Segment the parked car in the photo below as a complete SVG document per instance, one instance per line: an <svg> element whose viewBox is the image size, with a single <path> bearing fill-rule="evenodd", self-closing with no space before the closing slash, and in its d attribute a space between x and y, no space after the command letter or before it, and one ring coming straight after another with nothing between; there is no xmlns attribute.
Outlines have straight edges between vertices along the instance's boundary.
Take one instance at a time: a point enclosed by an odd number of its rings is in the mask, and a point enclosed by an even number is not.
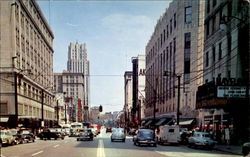
<svg viewBox="0 0 250 157"><path fill-rule="evenodd" d="M111 142L115 141L116 140L122 140L120 141L125 142L126 138L125 132L123 128L117 128L113 129L111 137Z"/></svg>
<svg viewBox="0 0 250 157"><path fill-rule="evenodd" d="M157 146L156 141L154 130L148 129L139 129L137 135L133 137L133 139L134 145L138 145L139 146L143 144L148 145L153 145L155 147Z"/></svg>
<svg viewBox="0 0 250 157"><path fill-rule="evenodd" d="M29 130L23 130L22 133L26 142L28 143L29 142L35 142L35 135Z"/></svg>
<svg viewBox="0 0 250 157"><path fill-rule="evenodd" d="M25 142L24 136L23 135L19 130L15 129L11 129L10 131L12 136L13 136L15 140L15 144L21 144Z"/></svg>
<svg viewBox="0 0 250 157"><path fill-rule="evenodd" d="M132 128L133 129L130 129L128 134L133 136L136 135L136 129Z"/></svg>
<svg viewBox="0 0 250 157"><path fill-rule="evenodd" d="M250 142L247 142L243 144L242 149L242 154L246 157L250 156Z"/></svg>
<svg viewBox="0 0 250 157"><path fill-rule="evenodd" d="M180 141L180 129L178 125L165 125L160 128L160 132L158 138L158 143L163 144L167 143L170 144L178 144Z"/></svg>
<svg viewBox="0 0 250 157"><path fill-rule="evenodd" d="M47 129L49 130L44 130L44 131L38 134L38 137L43 140L44 139L48 139L48 140L52 139L52 138L56 140L60 138L61 138L63 141L64 137L61 133L57 132L55 131L57 130L51 129Z"/></svg>
<svg viewBox="0 0 250 157"><path fill-rule="evenodd" d="M189 137L188 140L188 144L190 147L193 146L200 147L213 148L216 143L216 141L215 141L210 138L210 134L206 132L194 132L193 136Z"/></svg>
<svg viewBox="0 0 250 157"><path fill-rule="evenodd" d="M84 130L82 133L81 131L79 137L77 137L77 141L88 140L93 141L93 138L94 136L91 130L92 129L88 129Z"/></svg>
<svg viewBox="0 0 250 157"><path fill-rule="evenodd" d="M2 145L14 145L15 143L15 137L13 136L12 135L10 131L8 130L0 130L0 136L2 143Z"/></svg>
<svg viewBox="0 0 250 157"><path fill-rule="evenodd" d="M106 133L111 132L112 132L112 128L111 127L107 127L106 129Z"/></svg>

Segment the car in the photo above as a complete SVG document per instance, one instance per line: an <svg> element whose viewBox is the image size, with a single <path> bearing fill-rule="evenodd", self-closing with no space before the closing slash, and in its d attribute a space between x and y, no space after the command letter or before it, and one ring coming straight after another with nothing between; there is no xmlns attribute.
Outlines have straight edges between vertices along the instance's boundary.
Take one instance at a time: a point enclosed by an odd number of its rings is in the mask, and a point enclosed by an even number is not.
<svg viewBox="0 0 250 157"><path fill-rule="evenodd" d="M34 134L29 130L23 130L22 133L26 142L28 143L29 142L35 142L35 138L36 139Z"/></svg>
<svg viewBox="0 0 250 157"><path fill-rule="evenodd" d="M193 136L189 137L188 140L188 146L190 147L194 146L195 147L203 147L212 149L216 143L216 141L215 141L210 138L210 134L206 132L195 132L194 131Z"/></svg>
<svg viewBox="0 0 250 157"><path fill-rule="evenodd" d="M12 135L15 139L15 144L21 144L25 142L24 136L23 135L19 130L15 129L10 129L10 131Z"/></svg>
<svg viewBox="0 0 250 157"><path fill-rule="evenodd" d="M106 133L111 132L112 132L112 128L111 127L107 127L106 129Z"/></svg>
<svg viewBox="0 0 250 157"><path fill-rule="evenodd" d="M94 139L93 135L94 136L91 130L92 129L88 129L84 130L82 133L81 131L79 137L77 137L77 141L81 141L86 140L93 141L93 137Z"/></svg>
<svg viewBox="0 0 250 157"><path fill-rule="evenodd" d="M15 137L13 136L12 135L10 131L8 130L0 130L0 136L2 143L2 145L14 145L15 143Z"/></svg>
<svg viewBox="0 0 250 157"><path fill-rule="evenodd" d="M150 129L139 129L137 135L133 137L134 146L135 145L139 145L137 146L144 145L151 145L155 147L157 146L155 135L155 134L154 130Z"/></svg>
<svg viewBox="0 0 250 157"><path fill-rule="evenodd" d="M180 129L178 125L165 125L160 128L160 132L158 136L158 143L161 144L166 144L164 143L173 144L178 144L180 141Z"/></svg>
<svg viewBox="0 0 250 157"><path fill-rule="evenodd" d="M63 141L64 137L61 133L57 132L55 131L57 130L51 129L47 129L38 134L38 136L41 140L46 139L51 140L49 139L53 139L52 138L56 140L61 138Z"/></svg>
<svg viewBox="0 0 250 157"><path fill-rule="evenodd" d="M245 157L249 157L250 155L250 142L247 142L243 144L242 147L242 153Z"/></svg>
<svg viewBox="0 0 250 157"><path fill-rule="evenodd" d="M95 136L96 136L100 133L98 133L98 129L94 127L95 128L91 128L91 130L94 135Z"/></svg>
<svg viewBox="0 0 250 157"><path fill-rule="evenodd" d="M117 128L113 129L111 137L111 142L115 141L116 140L122 140L120 141L125 142L126 138L125 132L123 128Z"/></svg>

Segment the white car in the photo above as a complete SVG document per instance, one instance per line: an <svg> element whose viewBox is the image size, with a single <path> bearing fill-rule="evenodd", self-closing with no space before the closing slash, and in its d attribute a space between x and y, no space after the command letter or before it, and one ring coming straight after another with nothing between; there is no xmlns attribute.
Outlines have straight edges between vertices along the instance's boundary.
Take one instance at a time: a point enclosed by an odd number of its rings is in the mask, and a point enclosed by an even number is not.
<svg viewBox="0 0 250 157"><path fill-rule="evenodd" d="M111 141L112 142L116 140L122 140L120 141L125 142L126 138L125 132L123 128L115 128L112 130Z"/></svg>
<svg viewBox="0 0 250 157"><path fill-rule="evenodd" d="M191 146L197 146L204 147L213 148L213 147L216 143L216 141L215 141L210 138L210 134L206 132L194 132L194 135L188 138L188 145Z"/></svg>

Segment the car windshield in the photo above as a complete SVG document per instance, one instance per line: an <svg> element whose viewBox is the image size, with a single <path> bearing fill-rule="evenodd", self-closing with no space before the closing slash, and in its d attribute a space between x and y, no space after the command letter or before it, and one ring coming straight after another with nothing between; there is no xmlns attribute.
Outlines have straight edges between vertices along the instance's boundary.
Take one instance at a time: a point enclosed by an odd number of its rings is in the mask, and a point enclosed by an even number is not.
<svg viewBox="0 0 250 157"><path fill-rule="evenodd" d="M124 133L124 129L120 128L116 129L114 129L113 132L118 133Z"/></svg>
<svg viewBox="0 0 250 157"><path fill-rule="evenodd" d="M202 134L202 137L210 137L210 135L208 134Z"/></svg>
<svg viewBox="0 0 250 157"><path fill-rule="evenodd" d="M23 134L27 134L31 133L27 130L23 131Z"/></svg>

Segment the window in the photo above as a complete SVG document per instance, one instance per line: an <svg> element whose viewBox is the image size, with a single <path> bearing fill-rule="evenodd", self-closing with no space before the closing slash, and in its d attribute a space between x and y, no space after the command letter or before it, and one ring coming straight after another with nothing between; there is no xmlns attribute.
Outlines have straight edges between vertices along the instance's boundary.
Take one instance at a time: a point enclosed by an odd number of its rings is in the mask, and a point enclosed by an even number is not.
<svg viewBox="0 0 250 157"><path fill-rule="evenodd" d="M176 12L174 15L174 28L176 28Z"/></svg>
<svg viewBox="0 0 250 157"><path fill-rule="evenodd" d="M165 37L165 32L166 34L165 30L164 28L163 35L163 37L164 43L166 38Z"/></svg>
<svg viewBox="0 0 250 157"><path fill-rule="evenodd" d="M0 103L0 114L7 114L7 103Z"/></svg>
<svg viewBox="0 0 250 157"><path fill-rule="evenodd" d="M191 23L192 21L192 8L190 5L189 7L185 7L185 23Z"/></svg>
<svg viewBox="0 0 250 157"><path fill-rule="evenodd" d="M216 32L215 31L216 21L216 15L212 20L212 33Z"/></svg>
<svg viewBox="0 0 250 157"><path fill-rule="evenodd" d="M206 52L206 67L210 66L209 65L209 52Z"/></svg>
<svg viewBox="0 0 250 157"><path fill-rule="evenodd" d="M167 39L169 35L169 26L167 24Z"/></svg>
<svg viewBox="0 0 250 157"><path fill-rule="evenodd" d="M213 59L213 64L215 61L215 57L216 59L215 54L216 56L215 52L215 48L214 45L212 49L212 53L213 57L212 55Z"/></svg>
<svg viewBox="0 0 250 157"><path fill-rule="evenodd" d="M212 3L213 7L216 6L217 2L217 0L213 0L213 5Z"/></svg>
<svg viewBox="0 0 250 157"><path fill-rule="evenodd" d="M207 13L211 12L210 11L210 0L207 0Z"/></svg>
<svg viewBox="0 0 250 157"><path fill-rule="evenodd" d="M187 49L189 49L191 46L191 33L189 32L184 34L185 38L184 48Z"/></svg>
<svg viewBox="0 0 250 157"><path fill-rule="evenodd" d="M208 37L210 32L209 31L210 27L209 29L209 21L207 21L206 28L206 36Z"/></svg>
<svg viewBox="0 0 250 157"><path fill-rule="evenodd" d="M170 35L172 32L172 19L170 19Z"/></svg>
<svg viewBox="0 0 250 157"><path fill-rule="evenodd" d="M218 60L221 60L222 58L222 48L221 50L222 43L220 41L219 46L219 51L218 56Z"/></svg>

